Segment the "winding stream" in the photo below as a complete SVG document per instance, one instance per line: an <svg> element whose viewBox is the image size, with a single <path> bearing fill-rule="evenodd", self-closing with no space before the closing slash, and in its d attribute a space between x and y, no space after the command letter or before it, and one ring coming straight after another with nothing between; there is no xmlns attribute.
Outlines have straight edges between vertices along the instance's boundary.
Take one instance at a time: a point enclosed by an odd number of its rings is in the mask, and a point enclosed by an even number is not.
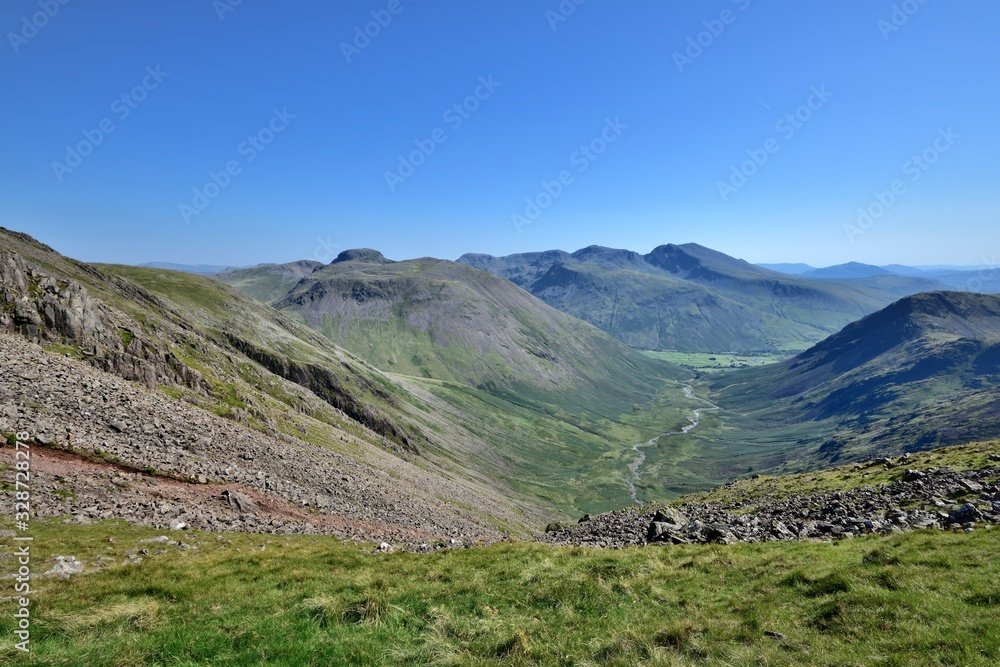
<svg viewBox="0 0 1000 667"><path fill-rule="evenodd" d="M677 381L682 387L686 398L694 398L708 403L708 407L696 408L692 409L692 413L688 418L690 423L678 431L672 431L652 438L644 443L637 443L631 447L637 453L637 457L629 466L629 471L633 474L627 480L632 500L638 505L642 504L637 491L636 485L641 479L641 467L646 460L647 456L644 449L653 446L662 438L674 435L687 435L700 424L702 413L719 409L719 407L707 399L701 398L694 395L692 385Z"/></svg>

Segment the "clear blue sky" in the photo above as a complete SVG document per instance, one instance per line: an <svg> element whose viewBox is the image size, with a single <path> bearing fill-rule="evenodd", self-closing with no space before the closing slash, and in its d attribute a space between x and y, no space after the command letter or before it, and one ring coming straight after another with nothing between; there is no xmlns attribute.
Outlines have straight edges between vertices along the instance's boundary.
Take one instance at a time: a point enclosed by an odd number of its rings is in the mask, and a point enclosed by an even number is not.
<svg viewBox="0 0 1000 667"><path fill-rule="evenodd" d="M0 225L33 234L66 254L90 261L244 264L331 256L346 248L368 246L397 259L428 255L453 259L467 250L497 254L554 248L573 250L593 243L645 251L664 243L693 241L754 262L799 261L820 265L848 262L973 265L1000 253L1000 125L996 117L1000 101L1000 4L994 1L754 0L584 2L557 22L559 0L370 0L362 2L194 0L148 1L8 0L0 5L3 138L0 143ZM562 174L561 193L528 225L511 220ZM386 178L420 141L435 148L404 181ZM859 206L880 213L875 192L891 191L895 180L898 194L884 212L857 226ZM728 180L749 152L768 157L744 182ZM382 12L378 35L345 51L374 13ZM209 201L194 195L229 165L226 188L208 187ZM933 165L908 162L928 149ZM704 46L681 59L691 38ZM467 112L452 110L478 91ZM592 141L601 154L577 152ZM781 119L799 111L796 127ZM66 155L81 144L85 157Z"/></svg>

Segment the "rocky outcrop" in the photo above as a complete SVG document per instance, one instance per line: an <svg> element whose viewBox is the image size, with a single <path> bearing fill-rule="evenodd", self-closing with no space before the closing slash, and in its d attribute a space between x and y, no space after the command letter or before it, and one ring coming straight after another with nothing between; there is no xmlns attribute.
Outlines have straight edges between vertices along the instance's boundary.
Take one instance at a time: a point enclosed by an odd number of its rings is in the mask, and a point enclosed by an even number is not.
<svg viewBox="0 0 1000 667"><path fill-rule="evenodd" d="M0 327L9 332L18 333L34 341L67 339L83 345L107 344L105 329L97 303L92 300L84 287L72 281L60 281L26 264L18 254L6 251L0 253L0 299L2 303L2 313L0 317ZM122 343L118 340L119 349Z"/></svg>
<svg viewBox="0 0 1000 667"><path fill-rule="evenodd" d="M228 344L274 374L308 389L321 399L381 436L402 450L420 456L420 450L416 441L427 441L416 427L410 426L409 431L363 400L343 384L331 370L315 364L295 362L282 355L271 352L232 334L224 334ZM393 397L382 388L370 382L366 382L364 389L390 403L394 402Z"/></svg>
<svg viewBox="0 0 1000 667"><path fill-rule="evenodd" d="M806 539L828 540L849 538L869 534L885 534L921 529L973 530L979 524L1000 524L1000 467L962 471L946 467L901 471L899 480L887 485L813 494L794 494L781 498L770 497L664 507L648 511L632 508L588 518L574 526L559 525L538 539L552 543L616 548L630 545L788 541Z"/></svg>
<svg viewBox="0 0 1000 667"><path fill-rule="evenodd" d="M365 263L381 264L392 263L382 253L376 250L367 248L361 248L359 249L352 249L343 251L334 259L332 263L339 263L355 261Z"/></svg>
<svg viewBox="0 0 1000 667"><path fill-rule="evenodd" d="M164 350L166 346L146 340L140 326L122 314L91 297L87 289L76 281L60 279L27 262L16 253L4 249L0 254L0 331L19 334L36 343L62 343L76 349L90 363L100 369L155 389L158 383L171 385L179 384L203 393L209 388L200 374ZM156 298L137 287L115 279L116 289L126 295L161 308L165 307Z"/></svg>

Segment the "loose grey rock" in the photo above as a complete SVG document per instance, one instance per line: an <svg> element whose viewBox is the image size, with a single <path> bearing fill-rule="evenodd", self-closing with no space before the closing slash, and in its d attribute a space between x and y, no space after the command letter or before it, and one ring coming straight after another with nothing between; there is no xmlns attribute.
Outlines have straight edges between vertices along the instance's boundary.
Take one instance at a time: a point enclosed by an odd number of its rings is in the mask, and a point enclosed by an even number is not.
<svg viewBox="0 0 1000 667"><path fill-rule="evenodd" d="M84 572L84 563L71 556L55 556L56 564L50 569L42 574L47 577L55 576L61 579L69 579L72 574L78 574Z"/></svg>
<svg viewBox="0 0 1000 667"><path fill-rule="evenodd" d="M948 523L953 524L967 524L982 520L983 516L982 512L975 506L971 504L965 504L948 516Z"/></svg>
<svg viewBox="0 0 1000 667"><path fill-rule="evenodd" d="M256 514L258 510L257 505L247 496L238 492L229 490L225 490L222 494L232 508L243 514Z"/></svg>
<svg viewBox="0 0 1000 667"><path fill-rule="evenodd" d="M955 525L967 529L984 524L1000 524L1000 500L991 500L1000 489L996 483L1000 467L958 472L948 466L917 471L909 470L900 474L900 480L889 484L823 493L793 494L781 498L762 496L712 503L693 503L678 507L630 508L591 517L588 522L570 525L556 524L555 529L536 539L547 543L611 548L648 544L664 545L713 542L724 543L818 539L822 540L845 539L868 534L887 534L922 529L941 530ZM981 507L971 504L958 507L944 499L959 491L968 491L968 486L980 486L989 505ZM732 483L727 488L738 489L738 483Z"/></svg>

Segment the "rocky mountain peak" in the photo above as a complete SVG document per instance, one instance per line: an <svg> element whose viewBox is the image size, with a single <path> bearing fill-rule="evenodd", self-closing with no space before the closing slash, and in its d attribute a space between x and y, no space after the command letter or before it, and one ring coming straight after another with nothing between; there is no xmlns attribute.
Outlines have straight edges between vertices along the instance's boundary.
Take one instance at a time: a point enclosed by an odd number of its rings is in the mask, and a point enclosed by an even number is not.
<svg viewBox="0 0 1000 667"><path fill-rule="evenodd" d="M392 263L392 260L388 260L379 251L367 248L351 249L341 252L331 264L347 262L358 262L376 264L383 264Z"/></svg>

